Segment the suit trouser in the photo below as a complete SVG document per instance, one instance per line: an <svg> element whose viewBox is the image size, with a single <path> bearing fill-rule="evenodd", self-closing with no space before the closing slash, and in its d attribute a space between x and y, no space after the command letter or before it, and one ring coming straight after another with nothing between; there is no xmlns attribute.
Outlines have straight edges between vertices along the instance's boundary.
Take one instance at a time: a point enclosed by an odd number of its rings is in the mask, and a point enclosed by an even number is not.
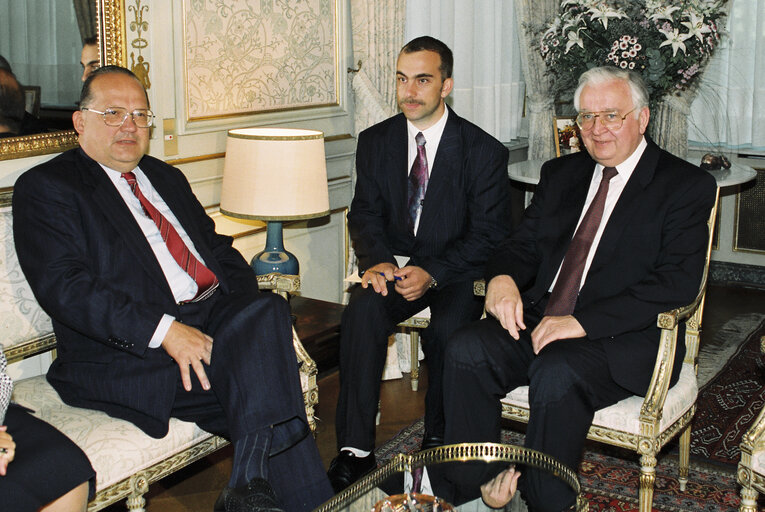
<svg viewBox="0 0 765 512"><path fill-rule="evenodd" d="M376 293L371 286L365 289L357 285L342 318L340 349L340 391L336 414L336 429L338 449L347 446L370 451L374 449L375 433L375 419L380 393L380 383L386 358L389 337L394 331L397 324L429 306L431 310L430 326L422 333L423 349L428 363L428 387L426 397L425 430L431 435L443 435L444 422L443 407L442 377L444 345L453 331L480 316L483 301L473 295L473 281L462 281L426 292L420 299L409 302L396 292L393 283L389 283L387 297Z"/></svg>
<svg viewBox="0 0 765 512"><path fill-rule="evenodd" d="M198 328L214 338L211 365L204 367L212 387L204 392L192 370L192 392L185 392L178 378L178 389L171 416L197 423L201 428L228 438L235 444L246 435L267 430L272 434L268 473L268 479L286 510L311 510L330 497L332 493L314 440L309 434L292 335L288 303L278 295L269 293L239 293L226 295L217 293L207 301L182 305L179 321Z"/></svg>
<svg viewBox="0 0 765 512"><path fill-rule="evenodd" d="M527 312L524 319L527 329L521 332L520 340L514 340L495 318L487 318L459 330L448 343L444 372L446 427L445 440L448 444L463 442L500 442L501 400L511 390L522 385L529 385L530 416L525 441L526 447L551 455L574 470L578 470L587 433L595 411L633 394L613 381L602 344L614 340L591 340L587 338L559 340L548 345L535 357L531 344L531 332L540 318ZM521 467L522 476L519 486L530 508L534 510L562 510L573 504L576 495L564 482L546 472ZM463 465L455 471L448 469L446 478L454 484L454 489L444 489L443 495L455 494L464 500L480 496L479 486L502 469L483 465L467 468Z"/></svg>

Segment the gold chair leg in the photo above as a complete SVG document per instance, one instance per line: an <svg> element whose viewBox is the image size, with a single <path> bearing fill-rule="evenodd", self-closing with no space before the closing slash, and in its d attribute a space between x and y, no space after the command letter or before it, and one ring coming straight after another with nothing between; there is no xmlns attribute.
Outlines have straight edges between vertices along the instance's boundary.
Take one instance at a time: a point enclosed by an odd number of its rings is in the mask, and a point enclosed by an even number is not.
<svg viewBox="0 0 765 512"><path fill-rule="evenodd" d="M380 423L381 419L381 400L378 400L378 404L377 413L375 419L375 424L377 427Z"/></svg>
<svg viewBox="0 0 765 512"><path fill-rule="evenodd" d="M644 454L640 458L641 466L639 498L639 508L640 512L651 512L655 477L655 468L657 461L654 455Z"/></svg>
<svg viewBox="0 0 765 512"><path fill-rule="evenodd" d="M418 391L419 369L419 363L418 359L419 351L419 332L415 329L410 329L410 354L411 372L410 376L411 382L411 387L413 391Z"/></svg>
<svg viewBox="0 0 765 512"><path fill-rule="evenodd" d="M678 478L680 491L685 491L688 482L689 470L689 461L690 445L691 429L689 424L684 430L679 439L679 459Z"/></svg>
<svg viewBox="0 0 765 512"><path fill-rule="evenodd" d="M741 492L741 502L739 508L739 512L757 512L757 502L758 492L754 489L747 486L743 486Z"/></svg>

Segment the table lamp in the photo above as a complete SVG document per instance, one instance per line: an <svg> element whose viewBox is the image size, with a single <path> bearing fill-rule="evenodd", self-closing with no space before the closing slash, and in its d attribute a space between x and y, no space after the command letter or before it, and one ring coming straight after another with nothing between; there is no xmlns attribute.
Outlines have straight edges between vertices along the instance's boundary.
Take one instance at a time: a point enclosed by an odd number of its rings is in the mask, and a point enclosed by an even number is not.
<svg viewBox="0 0 765 512"><path fill-rule="evenodd" d="M236 218L267 221L267 235L265 249L253 257L251 265L257 276L274 272L299 276L299 265L296 256L284 250L282 222L290 220L302 220L329 215L329 206L323 133L315 130L260 127L228 130L220 210L225 215Z"/></svg>

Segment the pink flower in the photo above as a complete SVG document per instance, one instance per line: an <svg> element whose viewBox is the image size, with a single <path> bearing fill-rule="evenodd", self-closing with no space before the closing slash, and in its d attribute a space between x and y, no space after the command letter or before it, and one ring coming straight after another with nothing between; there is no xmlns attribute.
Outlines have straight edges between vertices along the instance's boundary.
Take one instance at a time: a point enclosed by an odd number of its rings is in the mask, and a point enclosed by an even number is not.
<svg viewBox="0 0 765 512"><path fill-rule="evenodd" d="M628 63L626 61L622 61L619 63L619 67L623 68L621 69L626 69L628 67Z"/></svg>
<svg viewBox="0 0 765 512"><path fill-rule="evenodd" d="M630 70L634 69L635 68L635 64L634 62L630 62L628 66Z"/></svg>

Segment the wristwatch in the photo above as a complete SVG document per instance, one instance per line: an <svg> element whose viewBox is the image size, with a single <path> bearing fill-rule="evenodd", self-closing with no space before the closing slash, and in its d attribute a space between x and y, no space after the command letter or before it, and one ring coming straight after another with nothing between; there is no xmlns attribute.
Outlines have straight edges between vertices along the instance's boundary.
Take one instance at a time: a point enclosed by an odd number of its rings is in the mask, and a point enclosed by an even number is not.
<svg viewBox="0 0 765 512"><path fill-rule="evenodd" d="M432 289L436 288L438 284L436 279L432 276L431 275L429 284L428 289Z"/></svg>

